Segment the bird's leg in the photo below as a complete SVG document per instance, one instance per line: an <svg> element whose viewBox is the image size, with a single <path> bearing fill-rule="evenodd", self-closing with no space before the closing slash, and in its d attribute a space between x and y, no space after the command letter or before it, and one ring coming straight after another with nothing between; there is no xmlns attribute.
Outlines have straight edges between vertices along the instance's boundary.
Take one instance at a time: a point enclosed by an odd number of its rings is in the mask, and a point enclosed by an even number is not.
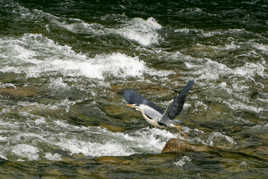
<svg viewBox="0 0 268 179"><path fill-rule="evenodd" d="M175 127L182 136L186 139L187 138L187 134L185 134L182 130L181 126L177 126L179 125L175 126Z"/></svg>

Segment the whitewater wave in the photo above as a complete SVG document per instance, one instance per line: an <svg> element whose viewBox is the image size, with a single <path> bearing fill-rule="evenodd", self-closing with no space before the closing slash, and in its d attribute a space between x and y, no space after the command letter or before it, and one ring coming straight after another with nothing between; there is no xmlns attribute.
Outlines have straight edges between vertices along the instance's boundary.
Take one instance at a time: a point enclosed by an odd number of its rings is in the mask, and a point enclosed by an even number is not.
<svg viewBox="0 0 268 179"><path fill-rule="evenodd" d="M158 71L147 67L145 63L137 57L132 57L118 52L107 54L96 55L94 58L90 58L83 54L74 52L72 48L66 45L60 45L53 41L39 34L27 34L17 39L12 38L6 39L1 39L0 46L0 50L5 57L5 58L1 64L0 71L3 72L24 73L29 78L34 78L50 74L50 76L59 74L65 76L77 77L82 76L94 79L105 79L105 76L110 75L119 78L135 77L142 78L144 74L162 76L166 76L174 73L170 71Z"/></svg>
<svg viewBox="0 0 268 179"><path fill-rule="evenodd" d="M102 35L117 34L126 39L135 41L143 46L149 46L153 44L158 44L160 39L162 39L158 32L162 27L156 20L155 18L151 17L147 19L139 18L138 17L134 18L128 18L124 17L117 20L119 25L115 25L115 27L107 27L101 24L95 23L88 23L80 19L74 18L69 18L59 17L41 10L35 9L31 10L27 8L23 7L16 3L16 7L13 13L14 13L18 16L24 20L41 21L46 21L50 22L44 26L49 33L54 26L61 28L76 34L87 34Z"/></svg>
<svg viewBox="0 0 268 179"><path fill-rule="evenodd" d="M153 17L151 17L145 20L146 19L138 18L133 18L129 20L121 22L122 24L117 27L106 27L103 25L95 23L91 23L91 24L84 22L83 20L77 19L59 20L61 19L55 17L51 22L59 27L60 27L73 33L80 33L87 34L102 35L117 34L126 39L135 41L141 45L144 46L149 46L153 44L158 44L161 39L161 37L158 32L162 27Z"/></svg>
<svg viewBox="0 0 268 179"><path fill-rule="evenodd" d="M168 139L177 137L176 135L165 130L145 128L126 133L124 132L112 132L106 129L98 127L80 127L69 124L63 121L47 119L25 112L22 114L26 120L16 122L11 120L7 122L0 120L0 137L2 145L1 150L1 155L7 159L11 153L16 156L17 160L38 160L42 159L53 160L61 160L62 155L53 150L56 148L65 151L70 155L77 154L81 154L94 157L99 156L128 156L133 154L146 153L160 153ZM10 137L3 137L8 132ZM1 130L4 124L6 130Z"/></svg>

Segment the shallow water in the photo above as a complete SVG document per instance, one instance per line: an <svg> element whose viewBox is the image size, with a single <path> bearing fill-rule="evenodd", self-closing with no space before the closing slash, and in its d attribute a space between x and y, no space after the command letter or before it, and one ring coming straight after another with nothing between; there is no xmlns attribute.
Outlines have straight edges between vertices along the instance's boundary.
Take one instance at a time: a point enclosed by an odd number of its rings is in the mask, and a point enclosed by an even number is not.
<svg viewBox="0 0 268 179"><path fill-rule="evenodd" d="M45 2L26 2L18 0L9 1L2 0L0 12L0 159L0 177L5 178L53 177L125 178L216 178L268 178L268 134L268 72L267 68L268 50L268 3L264 1L223 2L219 1L208 2L186 1L152 2L148 4L142 1L91 2L70 0ZM183 131L188 135L187 142L218 148L214 153L186 153L182 156L174 154L161 154L161 150L169 139L177 137L184 139L176 131L152 128L144 121L139 113L125 107L125 102L117 92L125 88L133 88L162 107L166 106L172 98L190 79L195 79L195 84L188 97L182 113L178 118L182 120Z"/></svg>

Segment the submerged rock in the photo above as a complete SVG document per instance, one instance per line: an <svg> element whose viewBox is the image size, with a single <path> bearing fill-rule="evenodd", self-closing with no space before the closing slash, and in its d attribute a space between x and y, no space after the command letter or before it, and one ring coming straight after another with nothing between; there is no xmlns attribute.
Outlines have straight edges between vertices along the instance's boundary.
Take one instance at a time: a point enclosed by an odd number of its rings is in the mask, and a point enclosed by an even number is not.
<svg viewBox="0 0 268 179"><path fill-rule="evenodd" d="M101 123L100 126L109 130L113 132L123 132L125 129L122 127L114 125L112 125Z"/></svg>
<svg viewBox="0 0 268 179"><path fill-rule="evenodd" d="M162 151L162 153L174 153L183 155L187 152L202 152L207 153L212 156L219 159L219 160L223 160L225 164L225 159L228 158L228 160L234 160L239 161L241 162L230 166L229 162L226 162L226 167L231 171L239 171L248 169L249 165L246 161L252 160L256 160L260 162L264 162L266 166L268 160L267 155L267 146L261 146L257 148L253 149L245 148L228 149L228 148L225 149L217 147L213 147L202 145L191 144L186 141L181 140L176 138L173 138L168 141Z"/></svg>
<svg viewBox="0 0 268 179"><path fill-rule="evenodd" d="M193 152L209 152L211 150L210 147L197 145L194 145L187 142L179 139L173 138L168 141L162 151L162 153L176 153Z"/></svg>
<svg viewBox="0 0 268 179"><path fill-rule="evenodd" d="M0 94L5 95L17 97L31 97L35 95L36 95L36 91L33 89L21 87L17 87L15 88L0 88Z"/></svg>
<svg viewBox="0 0 268 179"><path fill-rule="evenodd" d="M126 165L130 164L131 161L124 159L125 160L118 158L120 157L106 156L101 156L103 157L98 157L96 160L97 162L102 163L117 164L121 164Z"/></svg>

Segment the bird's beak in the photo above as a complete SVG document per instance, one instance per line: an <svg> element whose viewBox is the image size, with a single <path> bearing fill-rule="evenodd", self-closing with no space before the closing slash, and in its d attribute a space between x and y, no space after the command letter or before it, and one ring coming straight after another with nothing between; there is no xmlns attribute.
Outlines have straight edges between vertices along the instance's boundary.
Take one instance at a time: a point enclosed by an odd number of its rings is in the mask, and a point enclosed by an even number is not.
<svg viewBox="0 0 268 179"><path fill-rule="evenodd" d="M127 104L125 105L131 108L134 108L135 105L133 104Z"/></svg>
<svg viewBox="0 0 268 179"><path fill-rule="evenodd" d="M127 104L125 105L135 110L137 110L137 109L135 104Z"/></svg>

